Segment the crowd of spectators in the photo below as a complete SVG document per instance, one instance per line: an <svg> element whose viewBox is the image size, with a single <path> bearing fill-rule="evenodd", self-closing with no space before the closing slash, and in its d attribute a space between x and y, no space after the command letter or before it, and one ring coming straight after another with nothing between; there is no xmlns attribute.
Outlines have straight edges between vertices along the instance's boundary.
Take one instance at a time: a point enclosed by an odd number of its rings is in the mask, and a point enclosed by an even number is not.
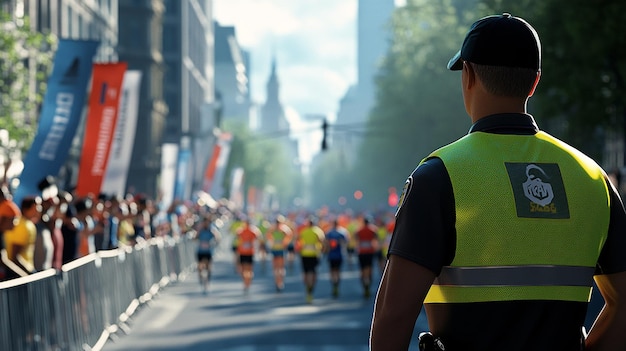
<svg viewBox="0 0 626 351"><path fill-rule="evenodd" d="M130 194L124 197L105 195L79 197L66 191L43 192L43 196L29 196L22 199L19 204L14 203L7 187L3 187L0 192L0 229L1 239L0 281L11 279L49 269L60 270L62 265L100 250L109 250L132 246L158 236L179 236L192 229L202 207L196 203L176 201L167 208L162 208L151 198L142 194Z"/></svg>

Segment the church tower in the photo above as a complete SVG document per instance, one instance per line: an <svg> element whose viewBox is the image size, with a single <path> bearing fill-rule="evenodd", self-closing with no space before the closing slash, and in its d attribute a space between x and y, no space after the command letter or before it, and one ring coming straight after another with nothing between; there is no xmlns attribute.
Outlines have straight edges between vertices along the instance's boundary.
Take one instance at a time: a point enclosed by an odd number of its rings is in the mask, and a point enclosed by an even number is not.
<svg viewBox="0 0 626 351"><path fill-rule="evenodd" d="M271 64L271 72L266 87L266 101L261 110L261 122L258 129L262 132L275 132L281 130L287 130L288 126L283 107L280 101L280 86L277 75L277 67L276 58L274 57Z"/></svg>

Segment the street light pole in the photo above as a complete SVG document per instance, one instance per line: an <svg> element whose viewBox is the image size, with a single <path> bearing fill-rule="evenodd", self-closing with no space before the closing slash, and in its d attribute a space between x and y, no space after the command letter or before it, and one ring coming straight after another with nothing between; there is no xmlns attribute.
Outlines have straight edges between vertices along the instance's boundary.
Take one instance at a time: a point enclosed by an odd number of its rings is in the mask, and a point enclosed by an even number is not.
<svg viewBox="0 0 626 351"><path fill-rule="evenodd" d="M327 120L328 119L324 118L322 124L322 129L323 135L321 143L321 150L323 151L327 150L328 146L328 139L327 141L328 129L329 125Z"/></svg>

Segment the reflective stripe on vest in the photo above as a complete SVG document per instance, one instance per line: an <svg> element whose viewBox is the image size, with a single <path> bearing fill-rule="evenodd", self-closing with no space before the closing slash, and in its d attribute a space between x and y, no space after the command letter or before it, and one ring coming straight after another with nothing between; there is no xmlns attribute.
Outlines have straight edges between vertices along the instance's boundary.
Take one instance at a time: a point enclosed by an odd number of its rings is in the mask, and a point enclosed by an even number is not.
<svg viewBox="0 0 626 351"><path fill-rule="evenodd" d="M500 301L531 300L546 300L553 296L558 296L558 300L563 301L588 302L591 296L591 288L584 286L500 286L496 287L490 286L479 286L475 287L455 286L433 285L429 291L428 296L424 303L451 303L449 302L462 303L487 302Z"/></svg>
<svg viewBox="0 0 626 351"><path fill-rule="evenodd" d="M460 286L580 286L591 287L593 282L594 267L554 266L506 266L484 267L444 267L439 277L436 279L435 284L441 285Z"/></svg>
<svg viewBox="0 0 626 351"><path fill-rule="evenodd" d="M590 298L594 267L554 266L506 266L484 267L444 267L441 273L430 290L427 301L429 303L443 303L451 301L460 302L477 302L523 300L542 300L549 296L559 296L560 300L586 302ZM493 294L494 289L498 290L500 294Z"/></svg>

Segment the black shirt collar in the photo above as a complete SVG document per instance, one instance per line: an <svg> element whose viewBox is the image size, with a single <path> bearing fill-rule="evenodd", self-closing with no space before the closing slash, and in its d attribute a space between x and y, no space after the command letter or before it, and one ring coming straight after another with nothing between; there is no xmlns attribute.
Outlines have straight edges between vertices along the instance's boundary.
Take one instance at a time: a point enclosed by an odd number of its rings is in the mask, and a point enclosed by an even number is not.
<svg viewBox="0 0 626 351"><path fill-rule="evenodd" d="M501 134L511 134L532 135L538 132L539 129L534 119L530 114L518 113L503 113L486 116L480 119L471 126L469 133L478 132L483 132Z"/></svg>

